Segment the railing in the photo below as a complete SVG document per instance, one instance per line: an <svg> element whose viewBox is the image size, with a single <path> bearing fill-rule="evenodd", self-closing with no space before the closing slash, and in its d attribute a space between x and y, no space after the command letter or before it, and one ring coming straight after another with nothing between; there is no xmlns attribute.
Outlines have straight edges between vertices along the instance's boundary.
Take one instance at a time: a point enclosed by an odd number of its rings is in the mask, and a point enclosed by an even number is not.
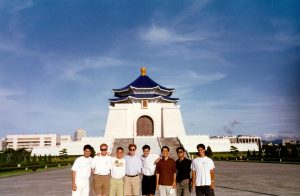
<svg viewBox="0 0 300 196"><path fill-rule="evenodd" d="M188 150L184 147L179 138L178 136L177 139L179 142L180 146L181 146L185 149L186 155L189 159L190 157L190 153L189 155Z"/></svg>
<svg viewBox="0 0 300 196"><path fill-rule="evenodd" d="M162 146L158 136L157 135L157 139L159 144L160 150L162 147Z"/></svg>

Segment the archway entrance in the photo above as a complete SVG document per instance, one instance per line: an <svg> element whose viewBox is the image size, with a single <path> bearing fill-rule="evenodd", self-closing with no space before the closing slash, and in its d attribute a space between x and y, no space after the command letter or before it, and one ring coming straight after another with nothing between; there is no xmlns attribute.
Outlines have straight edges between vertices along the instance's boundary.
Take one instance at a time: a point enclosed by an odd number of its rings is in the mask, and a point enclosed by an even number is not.
<svg viewBox="0 0 300 196"><path fill-rule="evenodd" d="M154 129L153 120L148 116L141 116L137 121L137 136L153 136L154 134Z"/></svg>

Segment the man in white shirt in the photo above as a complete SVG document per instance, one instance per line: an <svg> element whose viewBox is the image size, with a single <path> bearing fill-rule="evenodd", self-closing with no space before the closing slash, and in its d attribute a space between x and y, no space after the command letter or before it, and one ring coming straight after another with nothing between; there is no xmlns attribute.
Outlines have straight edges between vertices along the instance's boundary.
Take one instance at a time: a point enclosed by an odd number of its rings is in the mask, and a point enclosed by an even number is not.
<svg viewBox="0 0 300 196"><path fill-rule="evenodd" d="M107 149L108 151L108 145L104 143L100 145L100 154L95 156L93 159L93 187L96 194L96 196L106 196L109 194L110 186L110 178L111 162L111 158L108 154Z"/></svg>
<svg viewBox="0 0 300 196"><path fill-rule="evenodd" d="M84 155L77 158L74 163L71 170L72 170L72 196L89 196L89 178L91 173L92 167L92 158L90 157L92 150L93 152L93 147L89 145L85 145L83 149L84 151Z"/></svg>
<svg viewBox="0 0 300 196"><path fill-rule="evenodd" d="M125 156L126 166L124 184L124 195L127 196L138 196L140 192L140 179L139 175L141 172L142 166L142 162L140 156L136 155L135 156L136 146L135 144L129 144L128 148L129 150L129 154Z"/></svg>
<svg viewBox="0 0 300 196"><path fill-rule="evenodd" d="M192 189L197 191L196 192L196 196L214 196L215 178L215 173L214 171L215 167L213 162L210 158L205 155L205 147L203 144L199 144L198 143L197 148L199 155L199 157L195 158L192 162L191 168L192 170Z"/></svg>
<svg viewBox="0 0 300 196"><path fill-rule="evenodd" d="M153 196L155 195L156 185L156 178L155 171L156 165L160 159L160 156L156 154L150 154L150 147L149 145L145 145L142 147L143 151L143 155L141 156L142 164L142 171L143 175L142 184L142 195Z"/></svg>
<svg viewBox="0 0 300 196"><path fill-rule="evenodd" d="M109 196L124 196L123 181L123 179L125 175L125 171L126 163L124 158L123 157L123 153L124 151L122 147L118 147L117 150L117 156L115 157L111 157L111 174L110 187L110 191Z"/></svg>

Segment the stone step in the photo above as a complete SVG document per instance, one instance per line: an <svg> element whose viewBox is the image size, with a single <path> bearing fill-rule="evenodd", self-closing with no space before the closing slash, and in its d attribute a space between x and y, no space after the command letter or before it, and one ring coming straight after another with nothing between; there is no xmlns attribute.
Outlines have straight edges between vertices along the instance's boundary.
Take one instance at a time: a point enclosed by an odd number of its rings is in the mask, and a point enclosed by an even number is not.
<svg viewBox="0 0 300 196"><path fill-rule="evenodd" d="M175 160L177 160L177 153L176 151L177 147L181 146L181 144L177 137L173 137L171 138L158 138L160 146L157 146L157 148L159 148L163 146L168 146L170 150L170 157L174 159ZM116 155L116 151L118 147L123 147L124 151L124 155L128 154L128 146L129 144L134 142L134 139L132 138L118 138L120 139L115 139L112 150L111 155L114 156ZM153 148L155 147L150 147Z"/></svg>
<svg viewBox="0 0 300 196"><path fill-rule="evenodd" d="M178 156L177 158L177 153L176 151L177 147L181 146L180 142L179 142L178 138L159 138L160 143L162 147L164 146L168 146L170 150L169 153L170 151L170 157L175 160L177 160Z"/></svg>
<svg viewBox="0 0 300 196"><path fill-rule="evenodd" d="M122 147L124 150L124 155L128 153L128 146L129 144L134 142L133 138L117 138L119 139L115 139L115 141L114 141L112 150L111 155L114 156L116 155L116 151L118 147Z"/></svg>

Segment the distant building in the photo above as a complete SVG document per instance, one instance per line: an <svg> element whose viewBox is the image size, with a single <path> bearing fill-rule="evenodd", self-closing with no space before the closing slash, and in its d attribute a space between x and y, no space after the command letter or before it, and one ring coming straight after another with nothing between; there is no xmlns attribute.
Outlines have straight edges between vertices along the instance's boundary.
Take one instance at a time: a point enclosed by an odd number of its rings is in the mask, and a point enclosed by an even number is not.
<svg viewBox="0 0 300 196"><path fill-rule="evenodd" d="M0 140L0 151L4 151L5 149L5 140L6 139L2 138Z"/></svg>
<svg viewBox="0 0 300 196"><path fill-rule="evenodd" d="M84 129L81 128L77 129L74 133L74 141L79 141L84 137L86 137L86 131Z"/></svg>
<svg viewBox="0 0 300 196"><path fill-rule="evenodd" d="M238 135L237 138L237 142L240 143L261 143L261 138L258 136L241 135Z"/></svg>
<svg viewBox="0 0 300 196"><path fill-rule="evenodd" d="M64 143L71 142L72 140L71 135L61 135L58 137L58 141L59 145L63 144Z"/></svg>
<svg viewBox="0 0 300 196"><path fill-rule="evenodd" d="M213 136L209 138L214 139L229 139L230 143L238 143L238 137L236 136Z"/></svg>
<svg viewBox="0 0 300 196"><path fill-rule="evenodd" d="M18 149L25 149L29 151L30 151L35 147L56 147L57 143L57 135L55 134L24 134L20 135L7 135L4 142L4 145L7 150L9 148L17 150Z"/></svg>
<svg viewBox="0 0 300 196"><path fill-rule="evenodd" d="M296 145L297 144L297 140L295 139L282 139L282 145L285 146L288 144L291 145Z"/></svg>

